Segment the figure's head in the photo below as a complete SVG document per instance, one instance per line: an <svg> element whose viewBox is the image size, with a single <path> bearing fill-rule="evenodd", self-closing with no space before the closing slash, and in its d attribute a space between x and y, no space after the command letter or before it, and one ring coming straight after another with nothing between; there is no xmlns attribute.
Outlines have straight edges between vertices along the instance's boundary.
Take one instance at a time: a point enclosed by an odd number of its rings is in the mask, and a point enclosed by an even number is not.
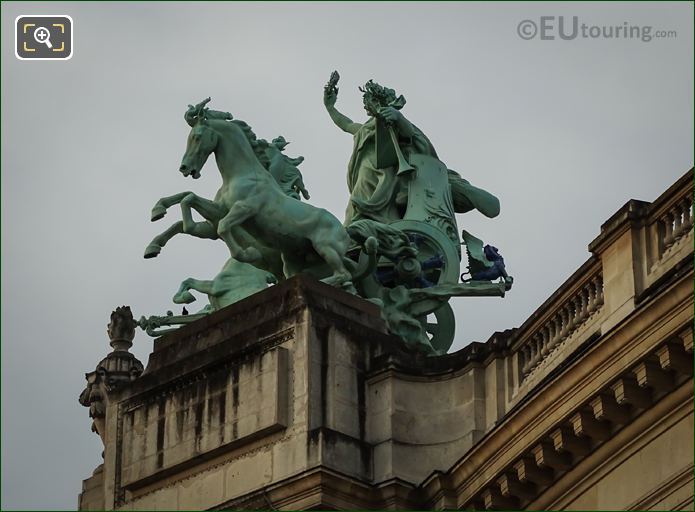
<svg viewBox="0 0 695 512"><path fill-rule="evenodd" d="M283 151L290 142L286 141L286 139L282 136L278 136L272 140L272 144L276 147L281 151Z"/></svg>
<svg viewBox="0 0 695 512"><path fill-rule="evenodd" d="M370 79L365 85L364 88L360 87L359 89L363 94L363 105L369 116L375 116L378 112L380 108L390 106L400 110L405 104L405 99L402 95L397 97L394 90L382 86Z"/></svg>
<svg viewBox="0 0 695 512"><path fill-rule="evenodd" d="M209 125L208 118L217 119L227 119L231 118L231 114L214 111L210 111L204 106L211 100L208 98L195 106L190 105L184 116L185 120L192 128L188 137L186 150L179 170L186 177L190 175L195 179L200 178L200 172L208 157L216 148L219 136Z"/></svg>

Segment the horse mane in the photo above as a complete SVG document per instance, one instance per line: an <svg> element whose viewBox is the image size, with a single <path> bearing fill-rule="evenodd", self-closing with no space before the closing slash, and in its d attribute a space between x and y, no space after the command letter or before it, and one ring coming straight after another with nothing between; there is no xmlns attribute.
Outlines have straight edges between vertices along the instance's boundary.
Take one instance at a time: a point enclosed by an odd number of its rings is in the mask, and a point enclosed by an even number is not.
<svg viewBox="0 0 695 512"><path fill-rule="evenodd" d="M193 126L198 118L224 121L234 123L239 127L249 143L262 166L269 171L270 160L267 154L267 150L270 144L266 140L258 138L251 128L246 122L233 118L231 113L204 108L204 105L211 99L209 98L196 106L190 105L184 117L189 125Z"/></svg>
<svg viewBox="0 0 695 512"><path fill-rule="evenodd" d="M267 154L267 148L269 147L269 143L263 139L259 139L253 131L251 127L246 122L236 119L230 121L241 128L243 133L253 149L254 153L264 168L268 169L270 165L270 160Z"/></svg>

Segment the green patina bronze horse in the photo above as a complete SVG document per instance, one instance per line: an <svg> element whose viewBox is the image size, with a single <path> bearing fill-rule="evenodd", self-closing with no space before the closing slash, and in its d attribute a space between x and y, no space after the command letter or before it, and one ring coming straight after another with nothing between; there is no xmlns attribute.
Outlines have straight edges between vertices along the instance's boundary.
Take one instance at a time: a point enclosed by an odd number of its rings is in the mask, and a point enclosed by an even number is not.
<svg viewBox="0 0 695 512"><path fill-rule="evenodd" d="M160 199L152 209L152 222L161 219L169 207L180 204L183 218L151 241L145 252L145 258L156 257L168 240L177 234L184 233L201 238L222 239L228 247L232 257L268 271L279 277L290 277L301 272L308 272L323 278L325 283L350 288L352 276L345 265L344 257L350 244L350 238L339 220L327 211L287 196L259 159L265 152L267 142L258 140L249 126L242 121L234 120L230 114L205 108L210 98L194 106L190 106L184 117L191 127L186 150L179 170L186 177L199 178L202 168L210 154L214 153L223 184L212 201L190 192L184 192ZM191 210L196 210L206 221L194 222Z"/></svg>

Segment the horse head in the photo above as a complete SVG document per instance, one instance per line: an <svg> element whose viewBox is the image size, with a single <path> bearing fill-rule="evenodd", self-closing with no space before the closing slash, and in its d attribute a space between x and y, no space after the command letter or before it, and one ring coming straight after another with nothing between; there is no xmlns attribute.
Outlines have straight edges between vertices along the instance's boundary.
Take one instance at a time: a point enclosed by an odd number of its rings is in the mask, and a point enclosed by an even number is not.
<svg viewBox="0 0 695 512"><path fill-rule="evenodd" d="M208 119L211 118L217 119L221 118L226 119L231 119L231 114L211 111L204 106L210 101L210 96L196 105L189 105L184 117L186 121L192 128L188 137L186 150L179 171L186 177L190 175L195 179L200 178L200 172L207 159L217 146L219 135L209 126Z"/></svg>

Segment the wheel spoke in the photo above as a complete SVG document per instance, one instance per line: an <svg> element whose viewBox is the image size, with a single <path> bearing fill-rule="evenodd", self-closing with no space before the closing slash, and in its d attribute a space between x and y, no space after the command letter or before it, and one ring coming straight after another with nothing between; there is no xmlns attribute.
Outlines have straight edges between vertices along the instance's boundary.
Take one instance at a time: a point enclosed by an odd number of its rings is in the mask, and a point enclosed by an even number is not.
<svg viewBox="0 0 695 512"><path fill-rule="evenodd" d="M422 288L429 288L435 285L425 277L423 273L415 280L421 289Z"/></svg>
<svg viewBox="0 0 695 512"><path fill-rule="evenodd" d="M433 256L421 263L422 270L436 269L440 268L445 264L444 259L441 254L437 254Z"/></svg>
<svg viewBox="0 0 695 512"><path fill-rule="evenodd" d="M377 280L383 284L393 281L396 276L395 269L378 269L375 273Z"/></svg>
<svg viewBox="0 0 695 512"><path fill-rule="evenodd" d="M432 313L435 321L431 322L427 322L427 317L420 317L420 322L424 329L430 336L430 341L434 349L440 354L445 354L453 343L455 326L455 319L453 311L448 303L445 303ZM432 319L431 315L429 318Z"/></svg>

